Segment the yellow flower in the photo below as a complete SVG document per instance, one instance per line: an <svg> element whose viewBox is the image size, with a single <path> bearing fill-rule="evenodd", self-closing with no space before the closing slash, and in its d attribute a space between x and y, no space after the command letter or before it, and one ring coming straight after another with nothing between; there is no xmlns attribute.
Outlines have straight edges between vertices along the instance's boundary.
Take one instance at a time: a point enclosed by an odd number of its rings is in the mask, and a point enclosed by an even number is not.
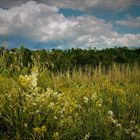
<svg viewBox="0 0 140 140"><path fill-rule="evenodd" d="M30 81L30 79L25 75L26 76L20 75L19 78L19 82L22 87L27 87L29 85Z"/></svg>
<svg viewBox="0 0 140 140"><path fill-rule="evenodd" d="M41 129L38 127L36 127L33 129L35 133L40 134L41 133Z"/></svg>
<svg viewBox="0 0 140 140"><path fill-rule="evenodd" d="M54 140L59 140L60 138L59 133L57 132L55 132L53 136Z"/></svg>
<svg viewBox="0 0 140 140"><path fill-rule="evenodd" d="M45 125L44 124L41 128L42 132L46 132L47 129Z"/></svg>

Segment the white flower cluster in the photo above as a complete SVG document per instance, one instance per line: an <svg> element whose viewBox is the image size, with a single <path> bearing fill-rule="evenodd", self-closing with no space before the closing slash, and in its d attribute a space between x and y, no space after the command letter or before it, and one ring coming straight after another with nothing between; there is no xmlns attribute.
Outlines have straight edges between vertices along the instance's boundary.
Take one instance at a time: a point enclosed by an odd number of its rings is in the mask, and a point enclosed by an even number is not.
<svg viewBox="0 0 140 140"><path fill-rule="evenodd" d="M37 85L37 81L38 71L36 68L33 68L31 74L29 75L24 75L26 76L20 75L19 78L19 82L22 88L23 87L25 89L30 89L31 91L35 90L34 91L38 90L36 89Z"/></svg>
<svg viewBox="0 0 140 140"><path fill-rule="evenodd" d="M90 132L86 134L83 140L88 140L90 137Z"/></svg>
<svg viewBox="0 0 140 140"><path fill-rule="evenodd" d="M114 113L112 111L108 111L108 118L110 122L114 124L117 128L121 128L122 127L120 123L119 124L117 119L114 119Z"/></svg>
<svg viewBox="0 0 140 140"><path fill-rule="evenodd" d="M135 135L140 135L140 130L138 126L137 124L136 126L136 122L133 120L131 120L130 123L130 127L127 129L125 129L125 134L127 135L129 135L133 138L137 136Z"/></svg>

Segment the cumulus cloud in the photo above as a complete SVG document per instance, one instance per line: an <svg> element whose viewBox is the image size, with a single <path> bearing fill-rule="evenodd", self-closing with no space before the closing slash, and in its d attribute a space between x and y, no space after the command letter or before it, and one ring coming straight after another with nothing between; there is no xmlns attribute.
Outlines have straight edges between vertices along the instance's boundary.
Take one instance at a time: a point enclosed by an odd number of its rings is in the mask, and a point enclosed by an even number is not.
<svg viewBox="0 0 140 140"><path fill-rule="evenodd" d="M33 0L39 3L44 3L48 5L54 6L60 8L69 8L81 10L87 11L96 10L112 10L119 11L124 10L133 5L140 5L140 1L138 0ZM1 0L0 4L0 8L1 7L7 8L15 6L20 5L29 1L30 0Z"/></svg>
<svg viewBox="0 0 140 140"><path fill-rule="evenodd" d="M130 15L127 19L121 20L116 21L116 23L117 25L124 26L132 28L140 28L140 17L132 17Z"/></svg>
<svg viewBox="0 0 140 140"><path fill-rule="evenodd" d="M123 35L118 33L114 31L111 23L109 23L102 19L93 16L89 16L85 15L76 17L65 17L57 11L59 11L60 10L56 7L52 6L41 3L37 3L32 1L29 2L21 5L22 6L13 7L7 10L1 9L0 10L0 36L10 36L16 38L22 38L34 41L43 43L47 43L51 41L59 41L59 46L57 47L64 48L67 44L67 48L74 47L76 46L85 48L90 47L95 47L99 48L112 47L117 45L120 46L124 45L127 46L140 46L140 35L128 34Z"/></svg>

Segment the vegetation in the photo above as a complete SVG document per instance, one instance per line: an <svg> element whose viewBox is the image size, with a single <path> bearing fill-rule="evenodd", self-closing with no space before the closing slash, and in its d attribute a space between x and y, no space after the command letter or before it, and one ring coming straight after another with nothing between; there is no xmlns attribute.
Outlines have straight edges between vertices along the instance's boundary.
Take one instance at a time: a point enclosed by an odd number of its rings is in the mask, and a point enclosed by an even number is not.
<svg viewBox="0 0 140 140"><path fill-rule="evenodd" d="M74 49L65 51L59 50L54 50L50 51L42 50L32 51L22 47L19 49L6 50L1 47L0 68L0 131L0 139L5 140L23 140L27 139L32 140L98 140L136 140L140 139L140 75L139 60L140 58L139 53L140 49L117 48L102 50L88 50Z"/></svg>
<svg viewBox="0 0 140 140"><path fill-rule="evenodd" d="M140 65L140 48L134 48L130 49L126 47L120 48L116 48L118 47L108 49L100 50L92 49L84 50L79 48L75 49L63 50L55 50L55 49L48 51L50 50L38 50L34 51L28 49L23 46L19 47L21 48L8 49L4 49L2 46L0 49L0 53L3 57L0 57L0 64L1 64L0 68L4 69L7 74L10 74L9 67L11 68L13 75L17 74L17 68L22 70L22 67L32 67L34 61L38 62L39 65L43 65L44 67L48 67L49 70L55 72L62 71L64 72L68 70L72 70L73 68L77 69L81 68L85 71L85 67L89 67L94 68L97 66L101 65L103 67L107 68L111 67L114 63L117 64L129 65L133 66L135 64Z"/></svg>

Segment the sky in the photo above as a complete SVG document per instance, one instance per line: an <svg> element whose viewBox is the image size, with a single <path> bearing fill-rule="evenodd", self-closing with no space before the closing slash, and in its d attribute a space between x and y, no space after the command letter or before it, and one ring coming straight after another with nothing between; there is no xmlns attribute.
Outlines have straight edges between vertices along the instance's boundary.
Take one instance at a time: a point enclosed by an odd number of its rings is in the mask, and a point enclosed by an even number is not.
<svg viewBox="0 0 140 140"><path fill-rule="evenodd" d="M106 48L110 48L116 46L120 47L124 46L131 47L140 47L140 0L30 0L0 0L0 45L3 45L9 48L19 47L20 45L24 45L29 48L34 49L64 49L77 48L77 47L85 49L92 48L102 49Z"/></svg>

